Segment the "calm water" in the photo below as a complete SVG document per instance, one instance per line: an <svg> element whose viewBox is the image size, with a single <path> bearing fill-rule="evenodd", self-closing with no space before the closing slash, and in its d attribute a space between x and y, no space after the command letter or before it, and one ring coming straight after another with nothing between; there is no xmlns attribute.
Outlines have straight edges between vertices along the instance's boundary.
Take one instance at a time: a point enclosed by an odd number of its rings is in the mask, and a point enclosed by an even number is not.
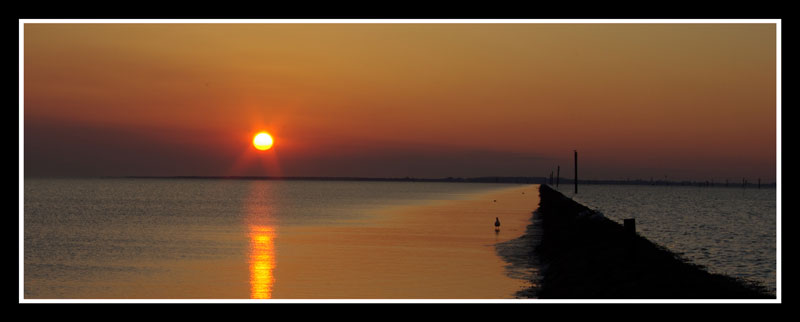
<svg viewBox="0 0 800 322"><path fill-rule="evenodd" d="M268 297L274 284L275 253L283 253L302 261L304 245L283 246L275 241L277 230L295 231L294 235L287 234L286 240L304 240L302 235L316 227L326 227L325 233L331 235L331 227L356 225L376 215L375 209L418 204L438 200L456 200L476 194L506 189L516 185L439 183L211 180L125 179L25 179L24 185L24 298L229 298Z"/></svg>
<svg viewBox="0 0 800 322"><path fill-rule="evenodd" d="M705 266L711 271L761 282L775 290L776 282L776 230L777 226L776 189L673 186L615 185L583 185L579 187L579 193L574 195L573 185L561 185L559 190L566 195L589 207L600 211L608 218L621 223L624 218L635 218L637 232L654 242L680 254L694 263Z"/></svg>

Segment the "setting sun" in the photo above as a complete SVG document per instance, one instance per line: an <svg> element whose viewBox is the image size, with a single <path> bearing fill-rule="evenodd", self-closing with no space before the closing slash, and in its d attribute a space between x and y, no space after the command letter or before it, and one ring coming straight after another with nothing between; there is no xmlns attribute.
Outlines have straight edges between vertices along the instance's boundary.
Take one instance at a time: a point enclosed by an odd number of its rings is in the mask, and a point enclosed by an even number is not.
<svg viewBox="0 0 800 322"><path fill-rule="evenodd" d="M253 142L254 147L259 150L267 150L271 148L273 144L273 139L270 134L269 134L265 132L260 132L254 137Z"/></svg>

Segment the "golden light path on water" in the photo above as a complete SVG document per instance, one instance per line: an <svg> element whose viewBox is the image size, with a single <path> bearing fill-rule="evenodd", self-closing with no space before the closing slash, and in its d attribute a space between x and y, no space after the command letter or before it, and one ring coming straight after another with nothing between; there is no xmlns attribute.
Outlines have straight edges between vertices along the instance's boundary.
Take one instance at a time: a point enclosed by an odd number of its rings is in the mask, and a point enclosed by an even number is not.
<svg viewBox="0 0 800 322"><path fill-rule="evenodd" d="M275 244L276 230L271 221L275 206L270 203L272 193L270 185L264 182L254 181L250 184L249 194L245 206L249 242L248 257L250 292L250 299L271 299L275 281L274 272L276 266L275 251Z"/></svg>
<svg viewBox="0 0 800 322"><path fill-rule="evenodd" d="M274 281L273 271L275 267L274 241L275 233L274 228L267 226L250 226L250 244L249 267L250 273L251 299L267 299L271 298Z"/></svg>

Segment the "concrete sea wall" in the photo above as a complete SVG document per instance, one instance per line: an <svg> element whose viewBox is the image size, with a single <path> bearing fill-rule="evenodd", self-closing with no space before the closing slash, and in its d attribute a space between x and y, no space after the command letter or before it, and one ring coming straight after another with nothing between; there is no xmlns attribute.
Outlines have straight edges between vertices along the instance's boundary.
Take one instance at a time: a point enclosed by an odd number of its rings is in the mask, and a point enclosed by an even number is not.
<svg viewBox="0 0 800 322"><path fill-rule="evenodd" d="M710 273L701 266L690 263L665 248L650 241L636 233L626 230L624 226L574 201L546 185L540 185L540 206L534 214L537 223L541 224L541 237L533 251L541 263L536 289L527 292L543 299L774 299L776 295L769 293L762 285L723 275Z"/></svg>

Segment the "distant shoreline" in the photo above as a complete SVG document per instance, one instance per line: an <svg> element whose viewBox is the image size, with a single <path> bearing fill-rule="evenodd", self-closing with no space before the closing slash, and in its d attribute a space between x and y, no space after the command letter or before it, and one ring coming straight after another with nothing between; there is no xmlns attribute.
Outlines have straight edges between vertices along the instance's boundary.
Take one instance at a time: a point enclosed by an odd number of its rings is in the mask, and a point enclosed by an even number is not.
<svg viewBox="0 0 800 322"><path fill-rule="evenodd" d="M74 179L78 178L129 179L189 179L234 180L274 180L297 181L377 181L400 182L453 182L476 183L503 183L526 184L546 184L555 185L547 177L527 177L519 176L515 177L501 176L465 177L424 178L406 177L397 177L393 178L385 177L319 177L289 176L285 177L275 176L99 176L77 177L38 176L36 177L24 177L28 179L47 178L51 179L68 178ZM777 184L773 182L755 183L749 182L743 183L724 183L705 181L672 181L658 180L654 181L640 180L580 180L578 185L628 185L651 186L706 187L727 188L776 188ZM573 179L559 178L560 184L570 186L574 184Z"/></svg>
<svg viewBox="0 0 800 322"><path fill-rule="evenodd" d="M456 182L479 183L507 183L530 184L545 183L545 178L525 177L486 177L464 178L449 177L445 178L415 178L411 177L391 178L351 177L280 177L258 176L127 176L122 178L155 179L208 179L231 180L272 180L295 181L382 181L405 182Z"/></svg>

